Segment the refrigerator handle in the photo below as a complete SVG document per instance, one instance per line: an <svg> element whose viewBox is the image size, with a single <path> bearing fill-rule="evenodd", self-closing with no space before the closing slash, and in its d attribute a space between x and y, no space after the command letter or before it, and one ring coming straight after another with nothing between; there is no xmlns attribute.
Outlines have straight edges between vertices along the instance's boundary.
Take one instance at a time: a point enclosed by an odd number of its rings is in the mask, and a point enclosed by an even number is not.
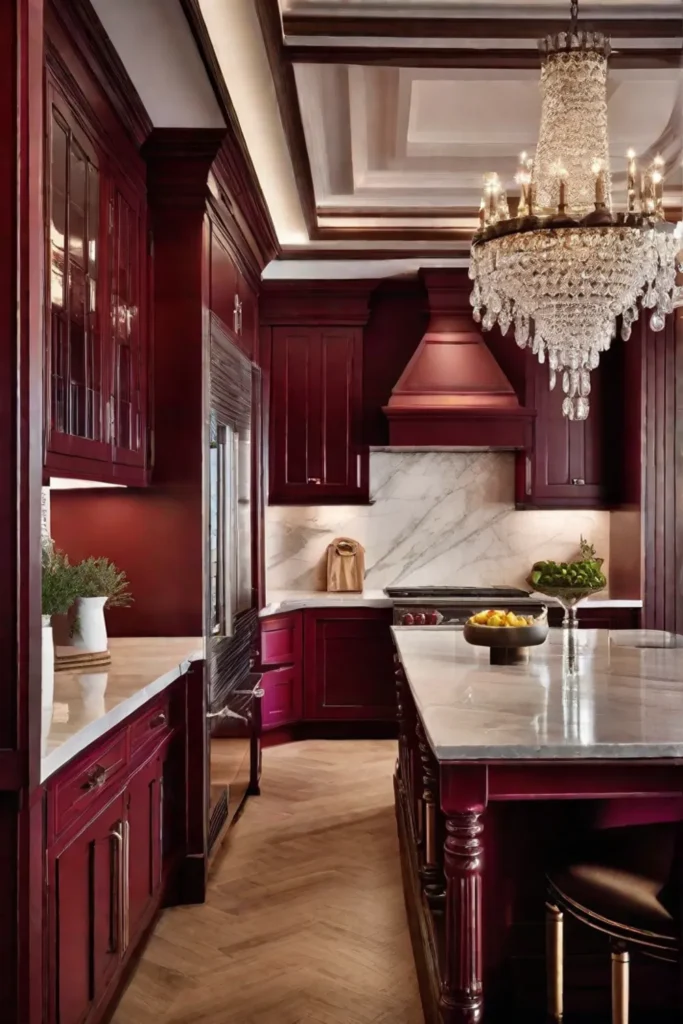
<svg viewBox="0 0 683 1024"><path fill-rule="evenodd" d="M234 459L235 449L233 432L225 427L222 449L221 479L223 520L221 527L222 540L221 565L222 590L223 588L221 635L227 638L233 636L233 594L235 563L234 554L237 540L236 535L235 474Z"/></svg>

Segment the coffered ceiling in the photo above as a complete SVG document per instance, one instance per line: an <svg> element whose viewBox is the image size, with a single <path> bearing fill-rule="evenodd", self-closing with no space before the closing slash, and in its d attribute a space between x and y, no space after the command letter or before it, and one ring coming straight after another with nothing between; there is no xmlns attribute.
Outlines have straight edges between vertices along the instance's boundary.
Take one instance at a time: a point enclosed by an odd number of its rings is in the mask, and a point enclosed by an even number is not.
<svg viewBox="0 0 683 1024"><path fill-rule="evenodd" d="M547 32L565 30L569 19L569 0L536 0L522 4L509 0L490 0L475 5L468 0L234 0L239 6L254 5L261 61L266 54L272 80L268 104L280 115L270 140L280 139L277 159L282 162L284 145L292 173L287 183L290 206L296 192L303 231L280 239L291 258L397 255L431 257L465 255L475 225L483 174L497 169L515 195L514 176L519 151L535 149L540 113L538 38ZM625 188L625 153L632 145L643 158L661 151L667 163L666 195L671 210L680 209L683 186L681 126L683 103L681 54L683 17L680 0L582 0L579 11L584 25L610 34L614 48L609 81L609 115L616 202ZM266 107L251 89L248 110L234 102L248 141L246 121L264 131ZM205 15L231 0L200 0ZM253 159L260 178L270 173Z"/></svg>

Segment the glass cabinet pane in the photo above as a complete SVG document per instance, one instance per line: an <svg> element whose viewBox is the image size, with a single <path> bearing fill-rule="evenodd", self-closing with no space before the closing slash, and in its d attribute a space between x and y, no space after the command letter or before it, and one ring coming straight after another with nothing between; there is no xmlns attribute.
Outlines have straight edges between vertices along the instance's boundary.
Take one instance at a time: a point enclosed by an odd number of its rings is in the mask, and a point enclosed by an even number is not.
<svg viewBox="0 0 683 1024"><path fill-rule="evenodd" d="M52 418L52 429L64 432L66 411L65 392L66 349L68 334L65 314L65 257L68 137L67 130L53 117L50 177L50 225L49 229L50 263L50 283L49 287L50 303Z"/></svg>
<svg viewBox="0 0 683 1024"><path fill-rule="evenodd" d="M112 212L113 228L111 259L111 315L114 344L114 373L115 447L133 451L139 450L141 443L139 434L140 382L139 312L139 267L138 263L139 223L138 215L121 193L117 191Z"/></svg>
<svg viewBox="0 0 683 1024"><path fill-rule="evenodd" d="M100 174L84 140L78 138L72 126L54 105L51 120L51 145L49 181L50 325L52 430L94 441L105 441L102 420L103 367L102 341L98 311L98 280L100 216Z"/></svg>

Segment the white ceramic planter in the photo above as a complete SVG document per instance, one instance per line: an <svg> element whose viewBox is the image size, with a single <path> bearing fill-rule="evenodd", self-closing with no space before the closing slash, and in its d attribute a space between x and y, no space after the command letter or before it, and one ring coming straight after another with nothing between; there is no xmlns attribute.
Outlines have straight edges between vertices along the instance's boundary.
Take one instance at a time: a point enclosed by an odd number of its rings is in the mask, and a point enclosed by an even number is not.
<svg viewBox="0 0 683 1024"><path fill-rule="evenodd" d="M43 614L42 619L41 675L41 704L43 708L51 708L53 703L54 689L54 644L51 617Z"/></svg>
<svg viewBox="0 0 683 1024"><path fill-rule="evenodd" d="M108 642L104 612L107 597L89 597L87 598L78 598L75 604L75 615L72 634L70 642L72 646L88 652L104 652L108 650Z"/></svg>

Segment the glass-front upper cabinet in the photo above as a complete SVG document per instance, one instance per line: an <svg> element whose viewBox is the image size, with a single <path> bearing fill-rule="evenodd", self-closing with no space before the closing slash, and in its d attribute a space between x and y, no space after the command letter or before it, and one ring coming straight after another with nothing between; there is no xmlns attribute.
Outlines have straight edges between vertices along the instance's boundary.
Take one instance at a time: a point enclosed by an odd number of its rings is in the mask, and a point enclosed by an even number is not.
<svg viewBox="0 0 683 1024"><path fill-rule="evenodd" d="M98 156L88 137L79 129L67 107L53 93L50 105L47 189L48 243L47 307L49 375L47 448L51 451L103 461L111 458L107 402L108 381L102 308L102 232L103 190Z"/></svg>
<svg viewBox="0 0 683 1024"><path fill-rule="evenodd" d="M57 474L137 484L144 484L147 458L145 297L148 268L146 193L139 172L108 151L100 138L52 83L48 81L46 175L46 422L46 467Z"/></svg>

